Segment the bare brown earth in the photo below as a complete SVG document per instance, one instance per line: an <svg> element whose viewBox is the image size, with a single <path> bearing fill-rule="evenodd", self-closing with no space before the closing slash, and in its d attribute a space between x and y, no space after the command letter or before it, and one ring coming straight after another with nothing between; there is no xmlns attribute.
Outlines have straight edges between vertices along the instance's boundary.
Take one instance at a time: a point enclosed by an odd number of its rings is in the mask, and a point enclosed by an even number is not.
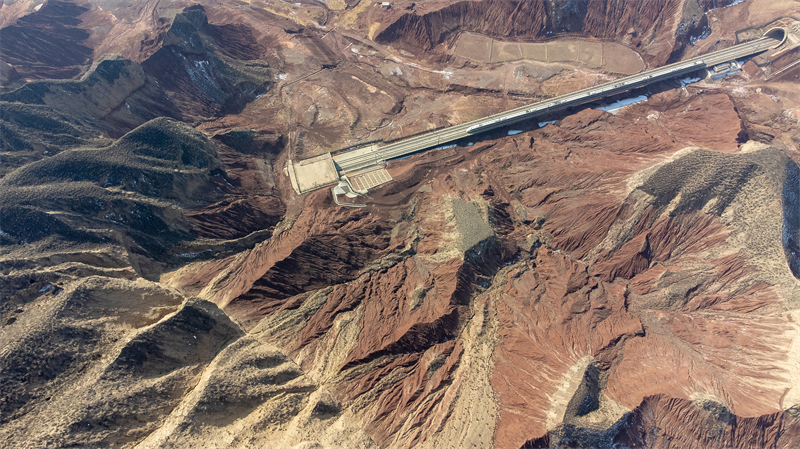
<svg viewBox="0 0 800 449"><path fill-rule="evenodd" d="M469 33L462 33L454 44L453 55L483 63L492 63L521 60L522 59L554 63L559 62L564 63L568 62L580 66L585 66L595 69L602 69L607 72L623 74L632 74L640 72L644 67L644 62L636 52L625 46L612 42L607 42L584 40L556 40L543 43L511 42L496 40L487 36Z"/></svg>
<svg viewBox="0 0 800 449"><path fill-rule="evenodd" d="M792 448L800 446L800 113L798 49L749 63L735 76L691 84L661 83L648 89L648 100L612 114L588 107L545 118L556 123L519 125L521 133L509 137L506 129L387 164L394 180L357 199L367 208L337 207L327 189L296 196L282 170L285 161L454 124L618 77L603 65L525 56L523 50L558 41L610 42L652 66L734 44L739 32L759 33L775 19L797 23L796 1L751 0L724 8L731 1L395 1L388 10L360 0L316 2L137 2L123 5L104 0L87 4L16 2L0 8L0 76L0 387L0 447L394 447L537 447ZM485 63L452 56L455 43L469 33L487 36L521 59Z"/></svg>

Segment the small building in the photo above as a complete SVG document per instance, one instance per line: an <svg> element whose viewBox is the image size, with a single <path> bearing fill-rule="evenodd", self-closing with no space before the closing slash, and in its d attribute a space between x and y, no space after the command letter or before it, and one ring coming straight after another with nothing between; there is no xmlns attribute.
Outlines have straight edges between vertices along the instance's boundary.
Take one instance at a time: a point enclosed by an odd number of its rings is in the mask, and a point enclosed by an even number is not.
<svg viewBox="0 0 800 449"><path fill-rule="evenodd" d="M381 1L380 6L384 8L389 8L391 7L391 3L389 2L382 2Z"/></svg>

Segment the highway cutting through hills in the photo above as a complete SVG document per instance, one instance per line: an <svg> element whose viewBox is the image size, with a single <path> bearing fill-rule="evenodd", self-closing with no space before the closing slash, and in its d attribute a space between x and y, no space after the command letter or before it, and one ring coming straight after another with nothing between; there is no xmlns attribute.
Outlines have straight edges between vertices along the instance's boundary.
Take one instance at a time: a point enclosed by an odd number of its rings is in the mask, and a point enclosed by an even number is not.
<svg viewBox="0 0 800 449"><path fill-rule="evenodd" d="M516 108L473 121L420 135L375 148L356 149L334 155L333 160L339 172L343 174L356 171L391 159L449 143L482 132L509 125L568 108L588 103L668 79L678 77L765 51L780 44L781 40L771 37L764 37L711 53L646 71L613 81Z"/></svg>
<svg viewBox="0 0 800 449"><path fill-rule="evenodd" d="M378 168L386 161L451 143L481 133L613 96L665 80L688 75L706 69L712 72L720 68L726 71L724 64L743 59L779 46L786 40L787 32L781 28L772 28L760 38L710 53L667 65L556 97L512 109L476 120L406 138L380 146L373 145L332 153L328 153L308 159L294 162L288 159L285 171L289 177L293 187L300 194L325 186L349 181L348 174L354 175Z"/></svg>

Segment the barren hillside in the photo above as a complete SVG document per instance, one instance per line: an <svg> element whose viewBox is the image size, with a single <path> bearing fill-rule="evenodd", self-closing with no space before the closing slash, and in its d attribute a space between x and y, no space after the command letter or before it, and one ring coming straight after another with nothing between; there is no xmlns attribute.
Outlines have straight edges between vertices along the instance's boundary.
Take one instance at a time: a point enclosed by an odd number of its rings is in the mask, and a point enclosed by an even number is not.
<svg viewBox="0 0 800 449"><path fill-rule="evenodd" d="M393 1L388 8L366 0L216 2L6 0L0 14L0 447L536 448L540 447L791 448L800 446L800 66L800 3L792 0L673 0ZM736 44L779 26L794 36L778 50L751 58L727 76L663 81L630 94L647 99L619 109L610 104L622 96L386 163L393 180L358 198L363 208L337 206L328 188L298 196L284 172L284 163L362 144L383 142L474 119L654 67Z"/></svg>

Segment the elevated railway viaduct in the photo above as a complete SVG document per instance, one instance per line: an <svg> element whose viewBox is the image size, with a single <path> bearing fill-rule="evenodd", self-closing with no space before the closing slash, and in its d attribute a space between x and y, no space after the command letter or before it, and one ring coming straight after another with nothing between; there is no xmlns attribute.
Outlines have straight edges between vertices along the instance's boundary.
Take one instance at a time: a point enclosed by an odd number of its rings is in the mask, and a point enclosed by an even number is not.
<svg viewBox="0 0 800 449"><path fill-rule="evenodd" d="M639 88L654 83L751 56L781 45L786 38L786 31L781 28L775 28L765 33L764 37L683 61L644 71L638 74L491 115L481 119L422 134L381 146L358 148L333 155L327 154L298 162L288 161L286 170L296 191L302 193L345 180L349 183L347 175L381 165L385 161L449 143L482 132L509 125L568 108L578 106Z"/></svg>

